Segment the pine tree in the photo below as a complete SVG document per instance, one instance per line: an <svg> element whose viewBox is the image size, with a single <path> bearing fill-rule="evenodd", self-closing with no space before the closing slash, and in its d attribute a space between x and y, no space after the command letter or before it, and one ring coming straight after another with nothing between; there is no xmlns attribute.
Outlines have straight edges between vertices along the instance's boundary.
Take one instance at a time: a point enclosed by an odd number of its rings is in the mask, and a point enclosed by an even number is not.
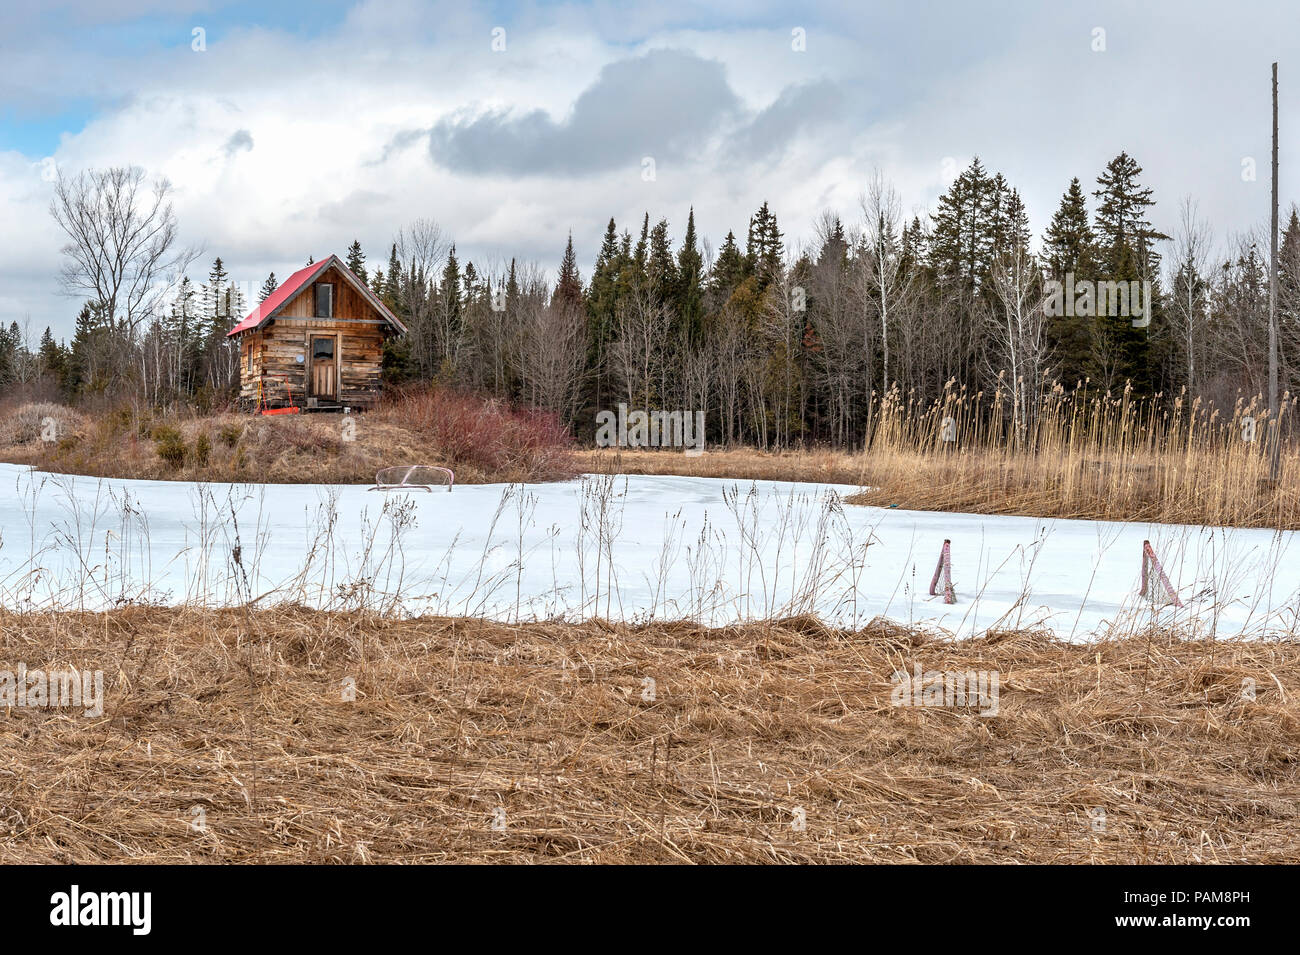
<svg viewBox="0 0 1300 955"><path fill-rule="evenodd" d="M1096 232L1104 265L1111 276L1117 277L1122 270L1120 261L1127 256L1149 276L1157 275L1159 268L1159 256L1154 250L1154 241L1170 238L1155 230L1146 218L1147 210L1154 205L1153 189L1137 184L1142 168L1125 152L1120 152L1097 178L1099 187L1092 195L1100 200L1096 216Z"/></svg>
<svg viewBox="0 0 1300 955"><path fill-rule="evenodd" d="M1094 281L1098 276L1096 241L1090 225L1086 202L1079 179L1075 177L1071 181L1044 236L1044 251L1048 274L1062 285L1062 307L1068 275L1077 280ZM1065 387L1073 388L1088 376L1092 361L1094 326L1094 317L1086 314L1070 314L1076 311L1071 303L1069 308L1061 307L1060 314L1048 316L1047 336L1056 362L1058 378Z"/></svg>
<svg viewBox="0 0 1300 955"><path fill-rule="evenodd" d="M365 265L365 256L358 240L354 239L348 250L346 261L347 268L364 283L368 282L368 276Z"/></svg>
<svg viewBox="0 0 1300 955"><path fill-rule="evenodd" d="M586 299L587 309L587 365L592 371L590 401L592 408L603 408L606 403L606 352L613 338L618 304L626 289L628 261L624 247L620 242L615 221L611 216L596 261ZM514 277L512 261L511 282Z"/></svg>
<svg viewBox="0 0 1300 955"><path fill-rule="evenodd" d="M1075 177L1071 181L1044 236L1044 251L1048 270L1054 278L1063 281L1067 272L1073 272L1079 278L1088 278L1095 267L1095 239L1090 225L1087 207L1079 179Z"/></svg>
<svg viewBox="0 0 1300 955"><path fill-rule="evenodd" d="M923 266L926 243L926 235L919 215L914 215L912 221L903 228L900 244L899 279L906 279Z"/></svg>
<svg viewBox="0 0 1300 955"><path fill-rule="evenodd" d="M402 279L401 267L395 242L390 249L386 283L382 297L384 304L396 314L398 306L399 291Z"/></svg>
<svg viewBox="0 0 1300 955"><path fill-rule="evenodd" d="M985 286L991 262L991 253L997 242L992 225L1000 198L996 180L988 176L979 158L975 157L970 166L957 177L939 201L930 242L931 263L941 284L971 299Z"/></svg>
<svg viewBox="0 0 1300 955"><path fill-rule="evenodd" d="M19 358L19 347L21 340L21 335L17 323L13 322L8 331L0 324L0 384L8 384L15 376Z"/></svg>
<svg viewBox="0 0 1300 955"><path fill-rule="evenodd" d="M552 303L567 308L577 310L583 308L582 284L573 247L572 235L570 232L562 261L557 283L552 296Z"/></svg>
<svg viewBox="0 0 1300 955"><path fill-rule="evenodd" d="M650 235L647 270L651 292L656 304L663 305L673 300L677 291L677 269L671 247L667 220L660 220L655 226Z"/></svg>
<svg viewBox="0 0 1300 955"><path fill-rule="evenodd" d="M456 255L456 248L454 244L450 248L438 290L441 314L440 340L437 344L441 367L427 370L429 374L450 372L454 364L461 337L462 325L461 273Z"/></svg>
<svg viewBox="0 0 1300 955"><path fill-rule="evenodd" d="M228 322L232 322L240 320L247 315L247 305L242 291L237 284L232 282L227 286L224 299L225 312ZM228 327L225 331L229 331Z"/></svg>
<svg viewBox="0 0 1300 955"><path fill-rule="evenodd" d="M516 260L512 257L505 287L505 311L508 316L517 316L521 298L521 291L516 272Z"/></svg>
<svg viewBox="0 0 1300 955"><path fill-rule="evenodd" d="M703 315L703 257L699 250L693 208L688 211L688 220L682 246L677 256L677 289L675 309L681 327L689 342L697 342L702 331Z"/></svg>
<svg viewBox="0 0 1300 955"><path fill-rule="evenodd" d="M179 394L192 395L199 374L199 368L204 332L199 326L199 314L200 306L196 305L197 291L188 277L183 277L172 304L170 315L165 327L173 354L172 365L173 384Z"/></svg>
<svg viewBox="0 0 1300 955"><path fill-rule="evenodd" d="M650 227L648 211L644 216L640 237L631 256L629 282L629 290L638 291L648 288L649 282L648 264Z"/></svg>
<svg viewBox="0 0 1300 955"><path fill-rule="evenodd" d="M226 310L226 282L228 275L221 258L217 256L209 273L208 281L204 291L204 299L205 313L214 326L222 324L229 318L229 314Z"/></svg>
<svg viewBox="0 0 1300 955"><path fill-rule="evenodd" d="M65 356L62 348L52 335L51 329L47 325L40 340L38 355L42 374L51 376L56 381L61 381L65 371Z"/></svg>
<svg viewBox="0 0 1300 955"><path fill-rule="evenodd" d="M268 276L260 290L259 295L259 303L263 302L275 291L278 286L278 281L273 270Z"/></svg>
<svg viewBox="0 0 1300 955"><path fill-rule="evenodd" d="M747 272L757 277L760 292L781 271L784 255L783 236L778 227L776 216L770 211L766 200L749 223L745 256Z"/></svg>
<svg viewBox="0 0 1300 955"><path fill-rule="evenodd" d="M1156 297L1160 258L1154 247L1155 241L1169 238L1153 228L1147 217L1147 210L1154 205L1153 190L1138 183L1142 168L1125 152L1120 152L1097 178L1100 188L1092 194L1099 199L1095 228L1104 279L1117 282L1150 281L1153 301L1144 304L1151 311L1150 322L1158 327L1160 316L1159 301ZM1093 343L1093 376L1112 387L1131 381L1140 393L1150 389L1155 379L1154 369L1150 365L1149 335L1155 330L1151 324L1142 328L1133 328L1132 317L1120 314L1120 308L1099 309Z"/></svg>
<svg viewBox="0 0 1300 955"><path fill-rule="evenodd" d="M745 279L747 267L744 254L739 249L734 232L729 231L714 263L709 280L709 288L720 304L728 299L737 286Z"/></svg>
<svg viewBox="0 0 1300 955"><path fill-rule="evenodd" d="M66 390L70 393L83 393L104 387L101 345L107 330L102 323L102 310L93 303L86 303L76 317L68 365L68 376Z"/></svg>
<svg viewBox="0 0 1300 955"><path fill-rule="evenodd" d="M600 326L605 332L612 321L618 293L619 277L622 260L615 220L611 218L608 223L593 271L587 297L588 310L594 327Z"/></svg>
<svg viewBox="0 0 1300 955"><path fill-rule="evenodd" d="M1007 194L1003 204L1004 218L1002 229L1002 241L998 245L996 254L1000 254L1008 250L1012 250L1027 254L1032 240L1026 207L1017 190L1011 188Z"/></svg>
<svg viewBox="0 0 1300 955"><path fill-rule="evenodd" d="M1282 230L1278 258L1279 269L1278 284L1278 317L1279 327L1283 332L1281 338L1289 353L1285 366L1295 368L1300 361L1300 311L1300 214L1293 204L1286 226ZM1297 383L1293 381L1287 387L1294 392Z"/></svg>

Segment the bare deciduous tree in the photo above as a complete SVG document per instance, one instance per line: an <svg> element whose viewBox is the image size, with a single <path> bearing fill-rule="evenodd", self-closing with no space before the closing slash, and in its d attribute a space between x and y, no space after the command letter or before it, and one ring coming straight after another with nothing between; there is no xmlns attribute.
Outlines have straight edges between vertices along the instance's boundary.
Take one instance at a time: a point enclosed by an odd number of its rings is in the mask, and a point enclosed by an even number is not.
<svg viewBox="0 0 1300 955"><path fill-rule="evenodd" d="M86 170L71 179L60 174L55 184L55 196L50 205L51 215L70 240L61 250L66 260L60 277L66 294L96 302L107 324L124 327L132 338L143 322L159 316L183 270L194 260L195 252L177 246L177 222L170 199L171 185L165 178L146 185L146 172L138 167L115 167L101 170Z"/></svg>

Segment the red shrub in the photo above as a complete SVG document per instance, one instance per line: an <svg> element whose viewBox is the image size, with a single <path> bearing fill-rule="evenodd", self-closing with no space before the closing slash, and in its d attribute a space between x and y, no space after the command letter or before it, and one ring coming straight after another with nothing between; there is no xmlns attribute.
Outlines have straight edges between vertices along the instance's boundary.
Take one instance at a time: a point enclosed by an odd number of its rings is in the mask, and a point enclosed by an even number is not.
<svg viewBox="0 0 1300 955"><path fill-rule="evenodd" d="M398 398L392 406L393 421L429 435L433 448L453 464L473 468L490 480L553 480L573 475L569 452L575 442L556 414L538 409L512 408L498 400L444 388L429 387L409 392Z"/></svg>

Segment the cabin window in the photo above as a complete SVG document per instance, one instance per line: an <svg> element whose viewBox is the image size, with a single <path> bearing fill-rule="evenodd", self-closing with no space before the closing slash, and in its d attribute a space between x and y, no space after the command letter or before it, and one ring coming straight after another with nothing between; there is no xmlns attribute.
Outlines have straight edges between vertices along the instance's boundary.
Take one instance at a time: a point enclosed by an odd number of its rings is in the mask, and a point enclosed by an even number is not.
<svg viewBox="0 0 1300 955"><path fill-rule="evenodd" d="M253 349L251 341L246 343L245 345L247 352L246 360L247 362L247 370L250 374L253 369Z"/></svg>
<svg viewBox="0 0 1300 955"><path fill-rule="evenodd" d="M334 314L333 309L333 295L334 285L327 283L317 283L315 287L315 318L332 318Z"/></svg>
<svg viewBox="0 0 1300 955"><path fill-rule="evenodd" d="M334 356L334 339L325 337L315 337L312 343L313 359L332 359Z"/></svg>

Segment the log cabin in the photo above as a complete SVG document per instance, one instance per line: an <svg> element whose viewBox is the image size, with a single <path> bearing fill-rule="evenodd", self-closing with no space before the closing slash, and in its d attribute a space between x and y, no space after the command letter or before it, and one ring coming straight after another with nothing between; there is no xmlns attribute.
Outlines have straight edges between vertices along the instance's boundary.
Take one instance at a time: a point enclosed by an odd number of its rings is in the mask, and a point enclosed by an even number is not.
<svg viewBox="0 0 1300 955"><path fill-rule="evenodd" d="M227 334L240 343L240 404L257 411L291 407L313 410L373 407L381 397L383 342L389 337L406 332L405 326L362 281L334 254L293 274Z"/></svg>

